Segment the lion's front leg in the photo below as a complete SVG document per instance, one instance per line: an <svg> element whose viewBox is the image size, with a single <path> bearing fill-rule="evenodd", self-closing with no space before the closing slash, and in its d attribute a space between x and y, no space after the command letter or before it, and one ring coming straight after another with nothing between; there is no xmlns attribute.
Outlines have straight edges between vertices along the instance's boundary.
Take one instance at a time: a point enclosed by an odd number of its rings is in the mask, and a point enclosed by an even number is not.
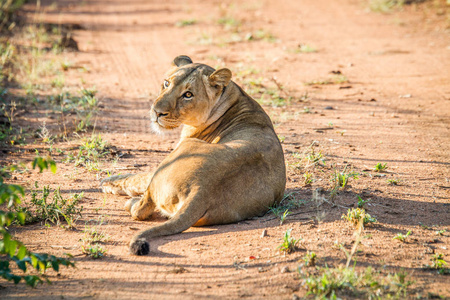
<svg viewBox="0 0 450 300"><path fill-rule="evenodd" d="M117 175L106 178L101 181L102 191L105 193L118 194L123 195L136 196L144 194L153 176L153 172L149 172L147 173L129 174Z"/></svg>

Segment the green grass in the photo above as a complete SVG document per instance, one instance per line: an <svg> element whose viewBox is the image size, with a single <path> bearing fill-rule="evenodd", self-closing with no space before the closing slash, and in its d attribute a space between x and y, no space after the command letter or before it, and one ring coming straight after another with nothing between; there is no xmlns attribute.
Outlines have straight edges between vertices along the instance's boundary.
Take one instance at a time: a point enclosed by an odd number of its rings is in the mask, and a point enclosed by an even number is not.
<svg viewBox="0 0 450 300"><path fill-rule="evenodd" d="M391 185L399 185L401 181L398 179L388 179L386 182Z"/></svg>
<svg viewBox="0 0 450 300"><path fill-rule="evenodd" d="M370 10L374 12L385 13L389 13L396 9L400 8L405 4L405 0L370 0L369 2L369 6Z"/></svg>
<svg viewBox="0 0 450 300"><path fill-rule="evenodd" d="M383 172L388 168L387 163L378 163L374 166L373 170L376 172Z"/></svg>
<svg viewBox="0 0 450 300"><path fill-rule="evenodd" d="M365 204L369 202L370 200L371 199L365 200L364 200L358 195L357 194L357 199L358 199L357 203L357 207L360 208L364 208Z"/></svg>
<svg viewBox="0 0 450 300"><path fill-rule="evenodd" d="M305 202L304 200L298 199L295 197L295 193L290 193L285 195L284 195L283 199L279 203L269 207L269 211L274 214L277 218L280 218L280 225L282 225L285 221L287 217L291 212L288 210L291 210L299 208L303 206Z"/></svg>
<svg viewBox="0 0 450 300"><path fill-rule="evenodd" d="M100 160L106 156L110 153L110 146L108 142L102 139L100 134L97 135L93 134L91 136L83 139L81 144L76 152L69 152L64 162L69 162L74 163L75 167L81 166L86 168L89 171L100 171Z"/></svg>
<svg viewBox="0 0 450 300"><path fill-rule="evenodd" d="M398 240L402 242L406 242L407 239L409 235L411 235L412 232L410 231L408 231L405 235L401 233L399 233L395 236L392 238Z"/></svg>
<svg viewBox="0 0 450 300"><path fill-rule="evenodd" d="M331 78L326 79L314 80L303 83L307 86L327 85L336 84L348 83L349 82L348 78L344 75L342 74L338 74Z"/></svg>
<svg viewBox="0 0 450 300"><path fill-rule="evenodd" d="M316 266L317 258L317 256L315 252L312 252L308 251L302 259L304 261L304 265L308 267L312 267Z"/></svg>
<svg viewBox="0 0 450 300"><path fill-rule="evenodd" d="M443 254L437 253L433 255L432 256L430 260L431 260L431 264L427 266L426 267L430 269L434 269L438 271L438 274L443 275L445 275L450 274L450 269L448 268L447 267L448 263L445 261L444 256Z"/></svg>
<svg viewBox="0 0 450 300"><path fill-rule="evenodd" d="M64 198L61 194L59 187L52 192L48 186L44 186L40 191L37 182L35 184L35 189L31 193L31 200L29 204L17 207L17 212L24 213L25 217L25 224L40 222L43 222L46 226L50 226L52 224L59 226L61 225L61 221L65 221L67 225L64 226L67 228L73 228L77 219L80 218L83 210L83 206L78 207L79 202L83 197L83 193L79 194L73 194L68 198Z"/></svg>
<svg viewBox="0 0 450 300"><path fill-rule="evenodd" d="M30 251L27 248L22 242L10 234L8 227L14 222L24 225L26 220L26 213L20 210L21 199L25 194L25 190L21 185L8 184L4 183L4 177L10 177L9 171L17 170L17 166L10 166L7 172L4 168L0 174L0 277L8 281L12 281L16 284L23 280L28 285L34 287L45 280L50 283L49 279L43 275L47 269L52 269L58 273L61 265L66 266L74 266L74 263L66 259L43 253L38 254ZM41 172L53 164L45 159L38 157L33 162L33 170L37 165ZM36 272L31 275L28 273L30 268ZM16 267L9 266L13 261L16 265ZM22 271L19 276L17 273L19 269ZM3 208L9 209L4 212ZM55 171L54 167L51 171Z"/></svg>
<svg viewBox="0 0 450 300"><path fill-rule="evenodd" d="M93 244L95 245L82 246L82 253L89 257L96 259L103 258L105 255L107 251L101 246L98 244Z"/></svg>
<svg viewBox="0 0 450 300"><path fill-rule="evenodd" d="M296 239L292 237L291 236L291 229L290 229L285 232L285 233L282 244L280 246L279 245L277 249L285 253L289 253L288 254L297 250L297 246L301 239Z"/></svg>
<svg viewBox="0 0 450 300"><path fill-rule="evenodd" d="M197 20L195 19L186 19L178 21L175 24L175 26L179 27L183 27L190 26L197 24Z"/></svg>
<svg viewBox="0 0 450 300"><path fill-rule="evenodd" d="M377 222L377 219L367 214L363 208L351 208L353 209L348 209L347 214L342 214L341 218L346 220L352 224L356 226L357 226L362 222L363 225L368 225L368 224Z"/></svg>
<svg viewBox="0 0 450 300"><path fill-rule="evenodd" d="M383 275L382 273L374 271L371 266L360 272L358 272L354 266L349 268L340 266L335 268L324 267L315 269L315 274L301 274L303 279L303 283L307 290L307 295L312 295L319 299L345 299L350 295L359 299L405 299L412 292L410 288L413 282L408 279L408 274L404 271Z"/></svg>

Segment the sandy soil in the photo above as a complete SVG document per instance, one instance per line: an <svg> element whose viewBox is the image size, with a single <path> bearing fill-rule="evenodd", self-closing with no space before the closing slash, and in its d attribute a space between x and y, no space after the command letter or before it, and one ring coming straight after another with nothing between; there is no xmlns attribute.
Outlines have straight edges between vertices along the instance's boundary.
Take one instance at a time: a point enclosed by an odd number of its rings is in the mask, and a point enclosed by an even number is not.
<svg viewBox="0 0 450 300"><path fill-rule="evenodd" d="M431 4L409 7L388 15L368 11L366 1L294 0L268 1L144 1L60 1L45 12L47 22L78 24L83 28L74 32L80 51L65 54L75 65L84 66L90 71L82 74L74 68L65 72L66 84L79 85L81 79L98 89L101 102L96 131L125 155L116 163L104 161L102 167L116 173L150 171L174 148L178 132L162 137L151 133L147 112L173 57L187 53L194 61L231 68L238 84L245 84L249 78L262 78L264 86L274 86L274 78L293 99L284 106L263 106L272 118L283 144L288 170L287 192L306 203L282 224L270 214L265 217L229 225L190 229L182 234L161 238L152 242L150 255L142 257L129 256L128 249L129 238L138 230L164 220L159 218L146 222L133 221L123 209L126 197L103 195L99 187L99 180L106 175L93 173L61 162L65 156L55 156L58 166L58 174L17 174L15 182L30 186L36 181L61 187L63 194L85 192L84 211L75 230L69 231L55 226L47 228L38 224L11 228L12 233L35 251L62 255L67 252L75 256L76 268L48 274L53 283L32 289L1 283L7 288L0 291L1 299L60 299L64 298L127 299L190 299L213 298L290 299L307 294L296 271L307 250L317 252L320 265L338 266L347 259L336 244L352 247L354 229L340 217L348 208L356 205L357 195L369 200L368 212L378 218L377 224L367 228L357 257L357 265L392 271L406 270L415 282L414 289L425 297L428 292L450 297L450 279L423 268L433 253L441 253L450 261L450 40L445 15L437 15ZM100 229L111 238L104 244L107 256L96 261L81 254L80 242L85 224L93 224L101 215L106 220ZM334 169L342 170L346 165L349 170L365 174L336 196L335 205L310 201L316 188L330 189L330 177ZM304 153L315 140L316 149L326 157L325 165L308 169L315 179L311 185L305 187L303 173L307 170L294 168L298 160L296 153ZM302 239L300 250L286 256L277 250L286 229L292 229L292 236ZM334 78L339 70L349 82L304 85L308 82ZM240 22L238 32L219 24L218 19L229 16ZM1 160L24 161L33 156L15 151ZM392 239L394 235L412 230L410 241L403 243ZM248 33L263 30L266 38L254 41L245 39ZM380 175L370 170L379 162L387 163L389 168ZM318 51L311 53L298 53L298 44L313 46ZM78 139L56 145L64 150L79 145ZM39 126L46 116L28 118L32 126ZM178 21L196 19L192 26L176 26ZM386 179L399 179L400 185L389 185ZM22 147L28 149L44 147L38 143ZM443 236L437 236L434 231L447 229ZM26 10L31 14L35 9L30 5ZM268 236L260 237L265 228Z"/></svg>

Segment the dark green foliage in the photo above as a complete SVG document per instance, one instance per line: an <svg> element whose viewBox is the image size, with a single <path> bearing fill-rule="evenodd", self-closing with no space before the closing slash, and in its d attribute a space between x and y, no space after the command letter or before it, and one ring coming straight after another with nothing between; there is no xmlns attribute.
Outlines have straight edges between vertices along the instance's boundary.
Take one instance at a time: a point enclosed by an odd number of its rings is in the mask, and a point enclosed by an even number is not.
<svg viewBox="0 0 450 300"><path fill-rule="evenodd" d="M68 266L74 266L74 263L69 260L46 254L41 254L30 252L23 243L13 238L8 231L6 227L16 220L23 225L25 221L25 213L21 212L14 212L10 211L21 203L21 199L25 194L23 187L16 185L3 183L4 174L0 175L0 205L5 204L9 211L0 210L0 232L1 236L0 243L0 277L17 284L23 279L27 285L34 287L39 283L42 283L43 273L49 268L59 272L59 265ZM10 265L11 261L15 263L19 269L26 273L30 268L40 272L40 275L19 275L15 274ZM47 160L40 158L33 161L33 166L43 166L42 170L47 168L52 164Z"/></svg>

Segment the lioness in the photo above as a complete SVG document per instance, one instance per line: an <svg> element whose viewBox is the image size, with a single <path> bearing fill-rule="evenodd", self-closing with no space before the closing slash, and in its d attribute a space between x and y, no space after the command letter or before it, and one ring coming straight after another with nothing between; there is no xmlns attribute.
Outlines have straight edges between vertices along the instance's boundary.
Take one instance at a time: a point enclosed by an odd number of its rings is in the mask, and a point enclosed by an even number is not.
<svg viewBox="0 0 450 300"><path fill-rule="evenodd" d="M150 112L152 127L157 131L175 128L183 124L180 141L176 147L153 173L128 174L115 176L106 179L101 183L105 193L126 194L131 196L142 195L142 198L131 198L124 206L135 220L146 220L155 210L170 218L168 221L140 232L133 237L130 244L131 253L137 255L147 255L150 250L149 242L152 238L179 233L193 226L199 226L232 223L264 214L268 208L282 199L285 190L286 176L283 151L270 119L260 105L231 80L231 71L225 68L216 70L206 65L194 63L188 56L178 56L174 60L172 69L162 84L160 94L153 104Z"/></svg>

